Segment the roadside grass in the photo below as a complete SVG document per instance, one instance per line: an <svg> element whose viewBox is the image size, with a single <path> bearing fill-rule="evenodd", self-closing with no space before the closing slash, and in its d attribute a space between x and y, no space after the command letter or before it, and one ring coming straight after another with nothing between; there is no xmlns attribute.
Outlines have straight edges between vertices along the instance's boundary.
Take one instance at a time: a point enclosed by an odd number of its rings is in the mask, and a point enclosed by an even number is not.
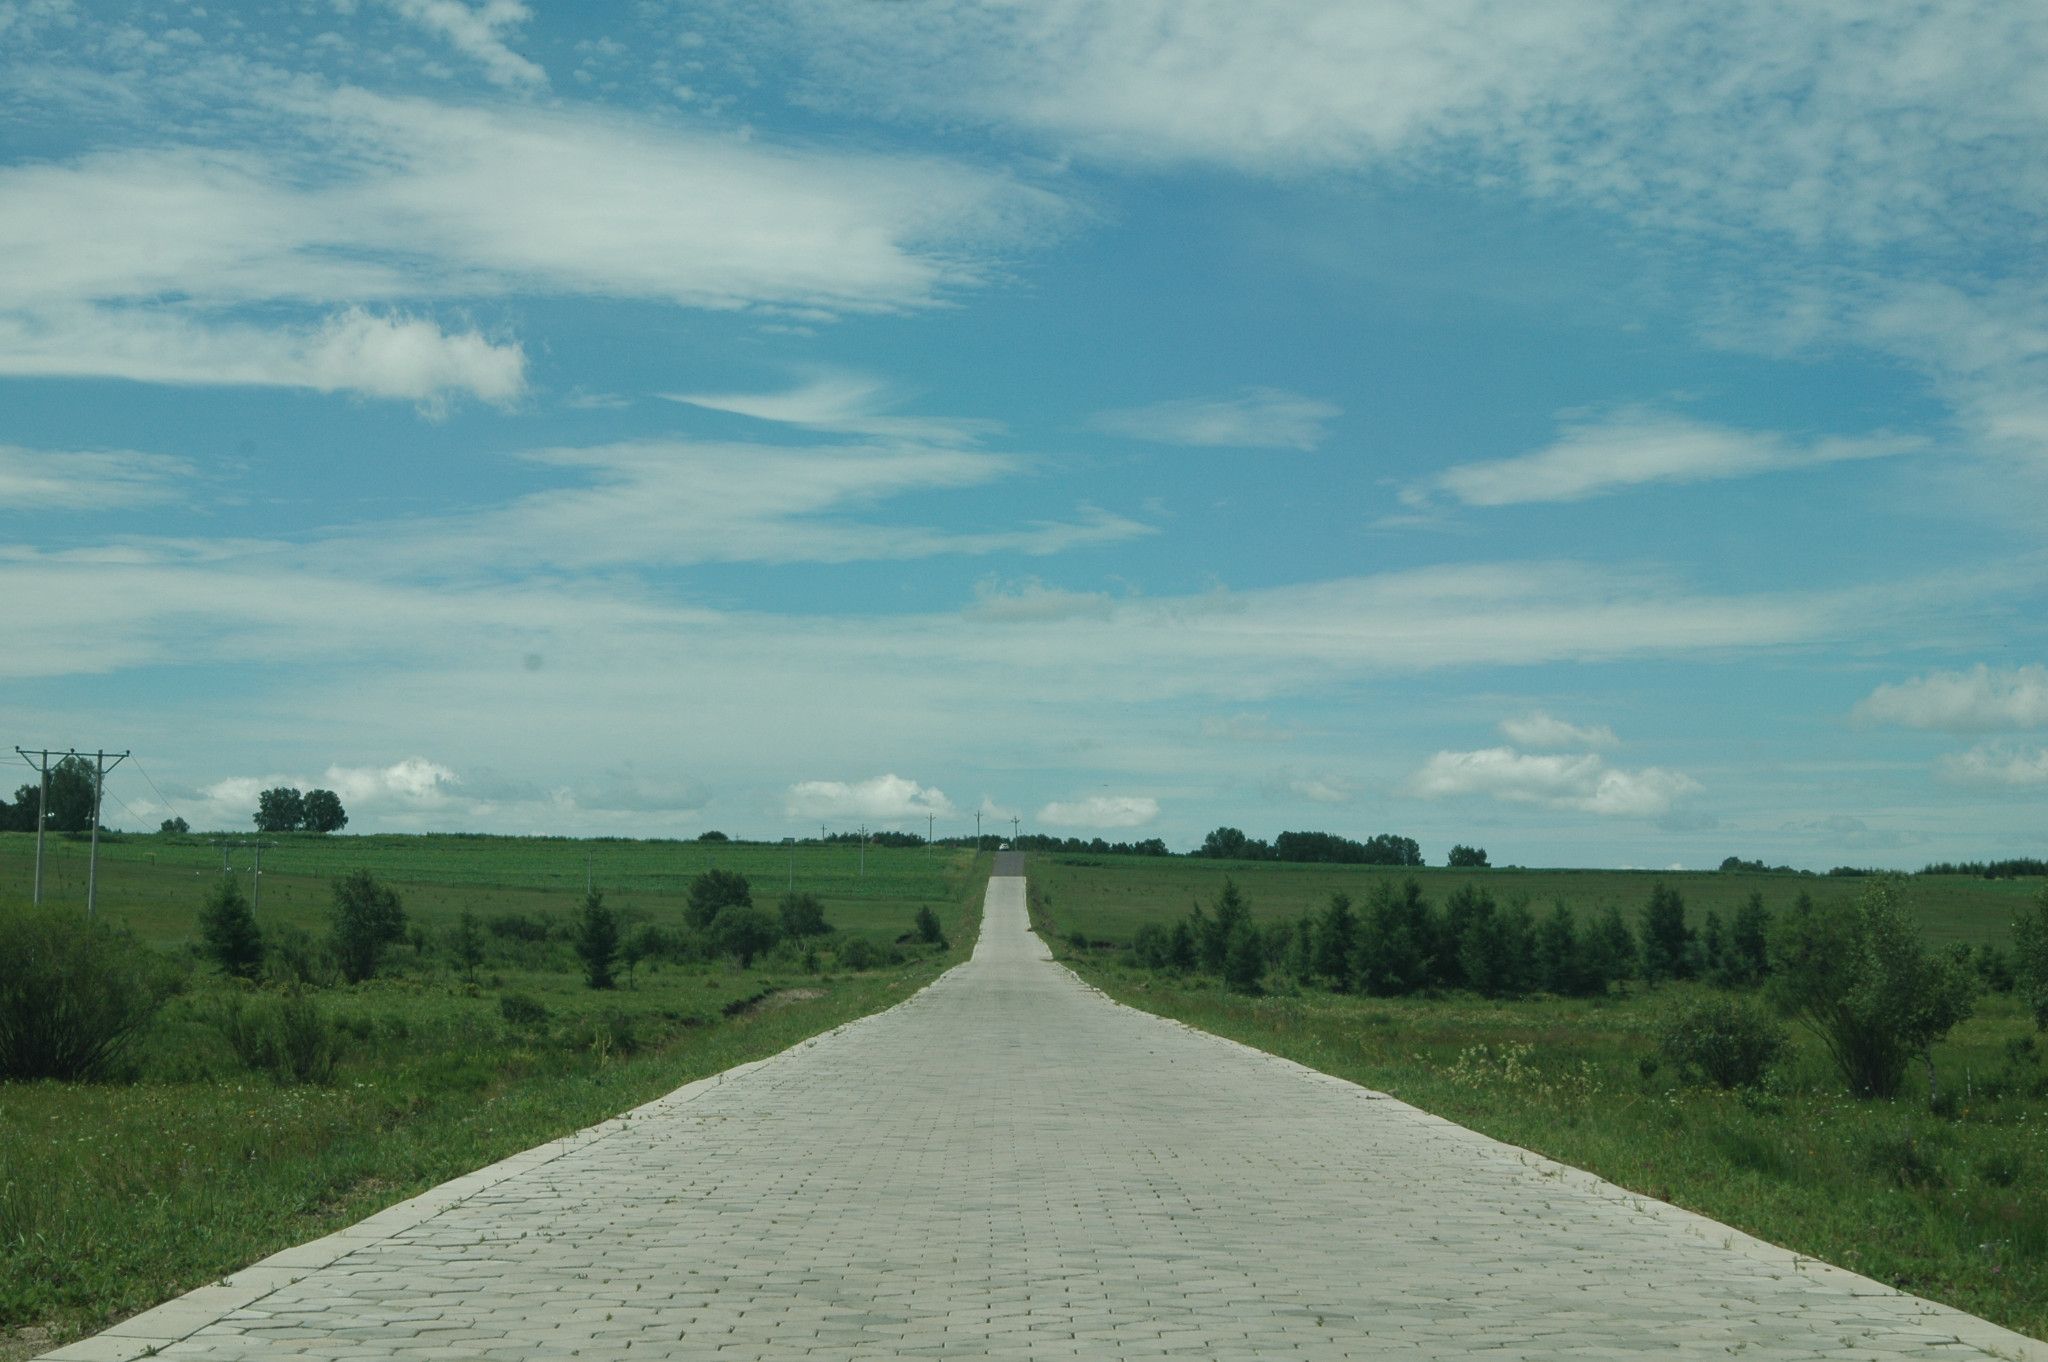
<svg viewBox="0 0 2048 1362"><path fill-rule="evenodd" d="M900 952L902 963L854 973L836 969L828 949L814 974L792 948L747 971L728 961L642 964L613 991L586 989L565 942L492 941L473 982L439 948L440 932L459 911L508 912L524 891L485 884L451 895L437 912L408 895L407 912L432 924L428 943L395 947L385 975L359 985L308 990L337 1056L328 1082L290 1084L248 1067L227 1038L226 1014L278 1006L287 993L234 982L197 967L132 1055L125 1083L0 1083L0 1360L31 1356L493 1161L592 1124L673 1089L899 1002L973 950L988 859L935 853L928 872L898 876L915 898L871 899L860 914L842 897L827 919ZM896 945L921 904L932 905L952 946ZM130 907L175 957L193 932L189 910L173 939L169 912ZM263 912L266 931L284 919L267 888ZM322 926L311 906L297 916L309 930ZM561 892L540 900L568 916Z"/></svg>
<svg viewBox="0 0 2048 1362"><path fill-rule="evenodd" d="M1244 884L1256 920L1296 919L1304 911L1319 911L1338 890L1362 904L1379 881L1418 879L1427 898L1439 904L1466 883L1487 889L1503 904L1522 896L1539 911L1560 899L1577 909L1582 921L1618 905L1631 922L1658 881L1680 892L1695 923L1711 909L1725 921L1756 891L1773 912L1788 908L1803 891L1818 904L1854 898L1862 881L1848 877L1705 871L1645 871L1407 868L1319 865L1106 855L1033 854L1029 877L1062 906L1068 889L1085 890L1088 900L1086 931L1124 942L1145 922L1172 923L1197 899L1210 903L1226 874ZM2013 913L2040 891L2040 880L1938 875L1910 877L1927 941L1938 946L2005 941Z"/></svg>
<svg viewBox="0 0 2048 1362"><path fill-rule="evenodd" d="M1384 1092L1497 1138L1738 1227L1756 1236L2041 1338L2048 1338L2048 1045L2012 998L1989 995L1936 1051L1945 1098L1933 1108L1917 1066L1904 1097L1883 1103L1851 1100L1817 1044L1795 1028L1791 1056L1761 1091L1727 1092L1684 1086L1656 1054L1659 1022L1682 1002L1714 991L1704 984L1670 984L1597 999L1486 1000L1467 995L1386 999L1277 985L1263 997L1231 993L1212 979L1143 970L1122 961L1130 933L1141 921L1169 922L1187 909L1186 896L1134 910L1129 878L1032 858L1034 924L1059 958L1120 1002L1199 1027ZM1209 901L1230 872L1261 916L1295 917L1307 902L1276 906L1302 880L1256 866L1212 868L1206 887L1178 878L1175 887ZM1977 910L1937 903L1934 911L1966 924ZM1444 875L1427 888L1433 897L1460 883ZM1079 951L1068 940L1077 931L1096 944Z"/></svg>

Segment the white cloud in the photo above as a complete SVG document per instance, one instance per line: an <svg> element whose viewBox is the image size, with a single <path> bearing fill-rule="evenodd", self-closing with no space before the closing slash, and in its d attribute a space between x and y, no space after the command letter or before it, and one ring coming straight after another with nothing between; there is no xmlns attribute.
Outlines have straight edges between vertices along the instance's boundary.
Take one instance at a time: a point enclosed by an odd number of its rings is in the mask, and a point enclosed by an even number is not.
<svg viewBox="0 0 2048 1362"><path fill-rule="evenodd" d="M1351 783L1340 777L1330 776L1307 776L1291 778L1286 784L1289 792L1318 803L1333 805L1351 804L1355 797L1355 791Z"/></svg>
<svg viewBox="0 0 2048 1362"><path fill-rule="evenodd" d="M261 791L281 786L307 790L321 787L334 790L353 819L358 812L370 814L443 807L460 781L452 769L425 758L411 757L385 767L348 767L331 764L319 778L290 774L227 777L200 788L198 795L204 806L198 812L202 822L216 826L244 826L256 810Z"/></svg>
<svg viewBox="0 0 2048 1362"><path fill-rule="evenodd" d="M161 455L123 451L48 451L0 443L0 510L93 510L122 508L172 500L192 474L192 466L183 460Z"/></svg>
<svg viewBox="0 0 2048 1362"><path fill-rule="evenodd" d="M1964 752L1944 756L1936 767L1943 778L1961 784L2009 788L2021 788L2048 785L2048 748L1989 744L1981 744Z"/></svg>
<svg viewBox="0 0 2048 1362"><path fill-rule="evenodd" d="M239 113L254 132L252 149L152 146L0 168L0 374L105 374L153 382L285 384L407 398L466 392L501 401L524 386L520 345L422 319L424 307L521 293L647 299L696 308L798 310L813 317L927 307L985 279L982 256L1035 238L1063 212L1055 197L1002 176L930 158L800 148L580 108L445 104L349 89L253 82Z"/></svg>
<svg viewBox="0 0 2048 1362"><path fill-rule="evenodd" d="M1109 619L1115 604L1106 592L1076 592L1047 586L1035 577L1018 582L1004 583L990 578L977 582L974 589L975 601L963 612L970 618L989 621L1038 623L1075 618Z"/></svg>
<svg viewBox="0 0 2048 1362"><path fill-rule="evenodd" d="M1527 754L1505 747L1462 752L1440 750L1410 780L1410 790L1424 798L1484 795L1503 800L1610 816L1653 817L1667 813L1675 802L1701 789L1697 782L1682 773L1655 767L1627 770L1611 768L1596 754Z"/></svg>
<svg viewBox="0 0 2048 1362"><path fill-rule="evenodd" d="M1596 419L1568 424L1558 441L1535 453L1502 460L1470 463L1449 468L1432 480L1431 486L1468 505L1498 506L1540 502L1569 502L1640 485L1708 481L1845 461L1892 456L1924 449L1924 440L1890 436L1824 439L1801 444L1776 433L1739 430L1648 410L1628 409ZM1426 503L1428 495L1419 488L1403 494L1412 505Z"/></svg>
<svg viewBox="0 0 2048 1362"><path fill-rule="evenodd" d="M952 801L941 791L891 773L856 783L820 780L801 781L788 788L784 803L786 813L793 817L835 819L859 818L887 822L898 822L923 819L929 816L950 817L955 811Z"/></svg>
<svg viewBox="0 0 2048 1362"><path fill-rule="evenodd" d="M658 394L666 400L769 422L817 430L932 443L967 443L1000 429L999 423L978 420L893 416L887 413L895 400L888 384L878 379L855 374L838 373L821 376L788 391L754 394Z"/></svg>
<svg viewBox="0 0 2048 1362"><path fill-rule="evenodd" d="M503 34L526 23L532 12L519 0L485 0L473 7L456 0L384 0L388 6L407 19L444 38L459 51L482 64L487 78L495 84L513 87L546 85L547 76L541 67L509 49Z"/></svg>
<svg viewBox="0 0 2048 1362"><path fill-rule="evenodd" d="M1268 743L1292 741L1298 734L1292 729L1276 725L1268 713L1241 712L1228 715L1210 715L1203 718L1200 729L1204 737L1239 742Z"/></svg>
<svg viewBox="0 0 2048 1362"><path fill-rule="evenodd" d="M1089 829L1121 829L1139 827L1154 821L1160 812L1158 801L1152 797L1097 795L1074 801L1057 801L1049 803L1039 810L1034 821L1047 827Z"/></svg>
<svg viewBox="0 0 2048 1362"><path fill-rule="evenodd" d="M1938 671L1906 681L1881 685L1854 707L1853 716L1860 720L1951 732L1992 732L2048 725L2048 667L2036 664L1994 669L1980 663L1967 672Z"/></svg>
<svg viewBox="0 0 2048 1362"><path fill-rule="evenodd" d="M1616 745L1618 740L1611 727L1604 725L1578 726L1557 718L1544 711L1536 710L1525 715L1504 719L1499 726L1501 733L1516 745L1527 748L1545 749L1607 747Z"/></svg>
<svg viewBox="0 0 2048 1362"><path fill-rule="evenodd" d="M1233 398L1172 400L1144 406L1101 412L1089 419L1093 429L1134 439L1178 445L1313 450L1326 436L1326 423L1343 413L1337 405L1272 388L1254 387Z"/></svg>

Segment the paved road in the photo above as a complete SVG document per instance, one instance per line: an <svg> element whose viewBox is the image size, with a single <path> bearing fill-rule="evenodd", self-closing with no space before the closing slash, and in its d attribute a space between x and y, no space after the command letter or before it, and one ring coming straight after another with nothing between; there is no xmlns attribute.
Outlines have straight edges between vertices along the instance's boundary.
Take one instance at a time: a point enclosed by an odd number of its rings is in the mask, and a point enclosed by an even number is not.
<svg viewBox="0 0 2048 1362"><path fill-rule="evenodd" d="M1596 1182L1343 1082L1112 1004L1054 964L1026 929L1022 879L995 878L975 958L901 1006L435 1191L64 1351L67 1357L267 1358L783 1358L787 1357L1224 1358L2048 1357L2038 1344Z"/></svg>

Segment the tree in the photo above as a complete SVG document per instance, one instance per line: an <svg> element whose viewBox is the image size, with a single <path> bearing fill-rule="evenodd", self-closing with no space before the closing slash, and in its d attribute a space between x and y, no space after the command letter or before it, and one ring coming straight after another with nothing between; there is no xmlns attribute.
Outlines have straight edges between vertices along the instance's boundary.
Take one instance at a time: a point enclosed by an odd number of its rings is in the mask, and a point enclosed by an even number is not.
<svg viewBox="0 0 2048 1362"><path fill-rule="evenodd" d="M1195 854L1206 858L1223 859L1263 859L1263 856L1255 855L1252 850L1255 846L1261 851L1266 850L1263 842L1254 843L1244 832L1234 827L1222 826L1211 831L1205 838L1202 846Z"/></svg>
<svg viewBox="0 0 2048 1362"><path fill-rule="evenodd" d="M0 831L34 831L40 788L36 785L23 785L17 789L12 803L0 800Z"/></svg>
<svg viewBox="0 0 2048 1362"><path fill-rule="evenodd" d="M159 830L160 834L175 835L182 835L190 832L188 821L181 816L166 819L161 822Z"/></svg>
<svg viewBox="0 0 2048 1362"><path fill-rule="evenodd" d="M1761 892L1752 892L1741 908L1737 910L1730 927L1724 964L1724 973L1728 982L1739 986L1754 984L1762 980L1769 970L1768 945L1770 915L1764 904Z"/></svg>
<svg viewBox="0 0 2048 1362"><path fill-rule="evenodd" d="M1360 987L1374 996L1402 996L1427 986L1430 981L1430 961L1436 934L1434 916L1415 879L1405 880L1399 895L1385 879L1376 884L1361 926L1353 970Z"/></svg>
<svg viewBox="0 0 2048 1362"><path fill-rule="evenodd" d="M916 915L914 924L917 937L921 942L938 946L942 949L947 948L948 943L937 915L929 905L921 905Z"/></svg>
<svg viewBox="0 0 2048 1362"><path fill-rule="evenodd" d="M1222 972L1226 986L1237 992L1255 994L1261 991L1261 981L1265 972L1266 958L1264 943L1257 928L1247 921L1242 923L1230 934Z"/></svg>
<svg viewBox="0 0 2048 1362"><path fill-rule="evenodd" d="M230 977L254 980L260 972L264 956L263 938L248 900L240 888L239 877L224 875L201 909L199 921L203 950Z"/></svg>
<svg viewBox="0 0 2048 1362"><path fill-rule="evenodd" d="M816 894L808 892L788 894L779 903L779 914L783 931L786 935L799 938L830 934L833 929L825 918L823 904Z"/></svg>
<svg viewBox="0 0 2048 1362"><path fill-rule="evenodd" d="M306 793L303 800L302 817L305 830L317 833L339 832L350 821L336 792L324 789L314 789Z"/></svg>
<svg viewBox="0 0 2048 1362"><path fill-rule="evenodd" d="M1206 916L1197 924L1198 948L1202 968L1209 973L1221 974L1225 972L1233 939L1251 927L1249 909L1232 879L1226 879L1212 914Z"/></svg>
<svg viewBox="0 0 2048 1362"><path fill-rule="evenodd" d="M68 833L83 833L91 830L95 811L97 775L94 763L76 755L67 755L50 767L47 810L49 831ZM35 803L31 800L29 826L33 830ZM23 787L34 796L39 787Z"/></svg>
<svg viewBox="0 0 2048 1362"><path fill-rule="evenodd" d="M460 915L450 937L451 951L455 959L463 968L466 976L471 982L475 982L476 972L484 958L485 946L481 922L475 913L465 910Z"/></svg>
<svg viewBox="0 0 2048 1362"><path fill-rule="evenodd" d="M406 920L402 904L394 891L378 882L367 870L358 870L334 882L330 914L330 933L336 959L349 983L358 983L376 976L385 947L404 937Z"/></svg>
<svg viewBox="0 0 2048 1362"><path fill-rule="evenodd" d="M2013 924L2014 970L2016 986L2038 1029L2048 1032L2048 888L2044 888L2033 904L2016 913Z"/></svg>
<svg viewBox="0 0 2048 1362"><path fill-rule="evenodd" d="M1368 839L1364 845L1364 863L1408 867L1421 867L1424 862L1417 842L1412 838L1391 834L1378 834Z"/></svg>
<svg viewBox="0 0 2048 1362"><path fill-rule="evenodd" d="M1453 847L1448 856L1447 865L1452 868L1489 868L1488 856L1484 849L1458 844Z"/></svg>
<svg viewBox="0 0 2048 1362"><path fill-rule="evenodd" d="M1598 923L1588 930L1584 936L1589 992L1604 992L1609 983L1630 977L1636 970L1639 959L1637 943L1618 905L1610 904Z"/></svg>
<svg viewBox="0 0 2048 1362"><path fill-rule="evenodd" d="M295 831L304 826L306 815L304 795L298 790L290 787L274 787L260 793L258 808L253 817L257 831L265 833L279 833Z"/></svg>
<svg viewBox="0 0 2048 1362"><path fill-rule="evenodd" d="M1310 965L1314 973L1327 981L1332 989L1339 992L1348 991L1351 985L1352 965L1358 937L1358 921L1347 895L1339 892L1333 894L1314 931Z"/></svg>
<svg viewBox="0 0 2048 1362"><path fill-rule="evenodd" d="M1642 912L1641 959L1644 979L1652 984L1662 979L1685 977L1689 973L1687 949L1691 934L1686 925L1683 899L1676 891L1667 887L1660 881L1654 885L1649 899Z"/></svg>
<svg viewBox="0 0 2048 1362"><path fill-rule="evenodd" d="M781 937L778 920L766 910L747 903L728 906L720 911L712 927L713 940L720 952L736 956L742 969L750 968L754 959L774 946Z"/></svg>
<svg viewBox="0 0 2048 1362"><path fill-rule="evenodd" d="M616 914L604 904L602 891L593 891L588 894L578 921L573 948L583 965L587 986L593 989L612 989L615 985L614 964L619 948L619 926Z"/></svg>
<svg viewBox="0 0 2048 1362"><path fill-rule="evenodd" d="M1804 894L1792 912L1775 922L1772 939L1774 997L1781 1009L1801 1022L1823 1043L1854 1097L1887 1098L1897 1095L1909 1061L1917 1054L1927 1066L1931 1097L1938 1094L1932 1046L1974 1009L1975 980L1956 959L1929 956L1911 919L1903 880L1888 877L1867 882L1854 902L1837 901L1817 909Z"/></svg>
<svg viewBox="0 0 2048 1362"><path fill-rule="evenodd" d="M696 840L700 843L725 843L730 841L728 835L721 831L713 829L700 833Z"/></svg>
<svg viewBox="0 0 2048 1362"><path fill-rule="evenodd" d="M724 908L752 905L751 890L745 876L735 871L710 869L695 877L689 887L685 917L690 926L700 931L708 930Z"/></svg>

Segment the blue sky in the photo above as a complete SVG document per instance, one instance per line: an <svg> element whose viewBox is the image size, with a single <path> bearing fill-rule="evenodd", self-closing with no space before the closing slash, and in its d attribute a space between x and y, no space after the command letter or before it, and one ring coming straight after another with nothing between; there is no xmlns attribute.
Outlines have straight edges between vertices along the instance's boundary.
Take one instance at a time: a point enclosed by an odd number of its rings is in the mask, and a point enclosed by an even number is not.
<svg viewBox="0 0 2048 1362"><path fill-rule="evenodd" d="M969 830L975 809L1041 831L1194 844L1216 824L1414 835L1434 862L1460 840L1506 864L1712 866L1729 853L1819 868L2040 852L2048 792L2048 552L2048 242L2048 18L2009 3L1827 5L1165 0L794 0L590 7L498 0L312 0L274 6L0 0L0 706L9 744L134 749L109 784L113 824L243 826L266 784L337 788L357 828L777 837L823 824Z"/></svg>

